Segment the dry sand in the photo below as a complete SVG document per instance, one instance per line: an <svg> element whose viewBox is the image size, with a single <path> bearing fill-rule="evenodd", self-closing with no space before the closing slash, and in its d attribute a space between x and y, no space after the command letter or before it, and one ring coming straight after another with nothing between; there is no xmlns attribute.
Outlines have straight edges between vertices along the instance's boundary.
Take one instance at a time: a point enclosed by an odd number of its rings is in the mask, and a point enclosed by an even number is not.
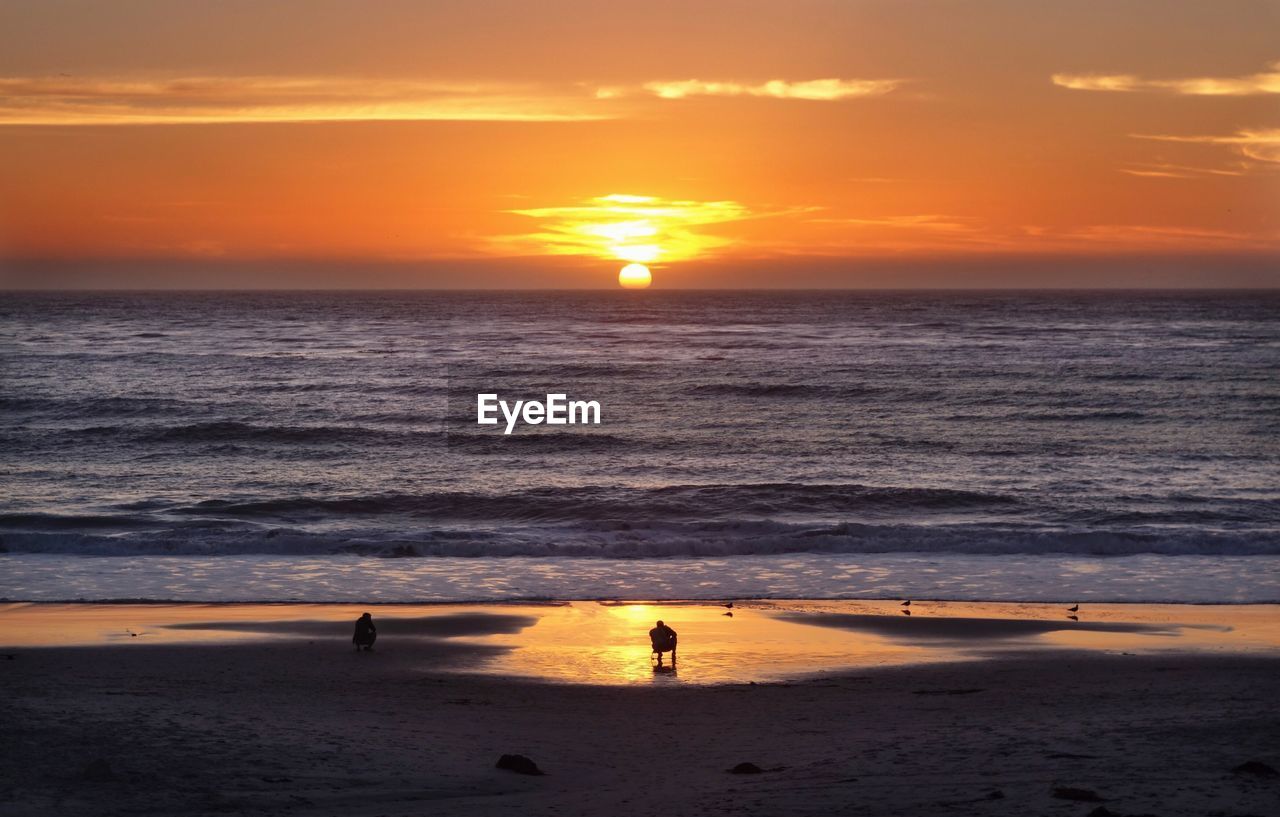
<svg viewBox="0 0 1280 817"><path fill-rule="evenodd" d="M310 642L301 639L278 643L22 648L0 657L0 813L7 815L171 815L238 814L327 815L834 815L1086 815L1101 806L1113 814L1204 815L1280 814L1280 780L1231 771L1249 760L1280 767L1280 660L1260 656L1171 654L1139 656L1060 651L1001 655L990 660L887 668L799 683L713 685L587 686L432 673L475 649L459 642L384 639L375 653L357 654L329 640ZM502 753L527 754L548 774L532 778L493 768ZM1059 799L1054 787L1091 790L1105 803ZM746 776L725 771L745 761L770 771Z"/></svg>

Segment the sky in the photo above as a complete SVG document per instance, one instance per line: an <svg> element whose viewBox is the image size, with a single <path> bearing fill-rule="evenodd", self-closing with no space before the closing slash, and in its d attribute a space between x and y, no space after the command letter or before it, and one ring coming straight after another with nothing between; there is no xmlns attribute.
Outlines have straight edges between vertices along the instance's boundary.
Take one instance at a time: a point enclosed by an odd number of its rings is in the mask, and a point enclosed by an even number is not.
<svg viewBox="0 0 1280 817"><path fill-rule="evenodd" d="M911 287L1280 286L1280 2L1061 2L1057 0L829 2L480 2L84 2L0 0L0 287L100 287L613 287L622 264L644 262L659 287Z"/></svg>

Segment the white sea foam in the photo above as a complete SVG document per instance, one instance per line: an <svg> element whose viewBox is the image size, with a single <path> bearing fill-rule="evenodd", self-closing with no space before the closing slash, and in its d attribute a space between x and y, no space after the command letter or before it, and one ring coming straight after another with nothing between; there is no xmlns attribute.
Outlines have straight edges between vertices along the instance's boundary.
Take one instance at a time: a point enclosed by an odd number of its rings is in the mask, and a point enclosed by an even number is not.
<svg viewBox="0 0 1280 817"><path fill-rule="evenodd" d="M92 558L72 556L11 554L0 560L0 599L37 601L154 600L204 602L259 601L399 602L494 601L541 599L909 598L955 600L1075 602L1280 603L1280 556L1215 557L1138 555L1106 558L1067 556L924 554L833 555L823 554L656 559L504 558L369 559L351 556L309 557L260 556Z"/></svg>

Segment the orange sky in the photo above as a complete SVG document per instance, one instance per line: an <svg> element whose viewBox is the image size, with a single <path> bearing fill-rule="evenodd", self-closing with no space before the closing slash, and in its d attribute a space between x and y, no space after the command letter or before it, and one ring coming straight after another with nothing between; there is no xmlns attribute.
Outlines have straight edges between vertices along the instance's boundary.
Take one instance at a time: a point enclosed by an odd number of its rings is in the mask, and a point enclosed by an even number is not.
<svg viewBox="0 0 1280 817"><path fill-rule="evenodd" d="M1276 285L1280 243L1280 4L1179 2L803 2L603 3L15 2L0 5L0 286L609 286L626 260L649 262L659 286L1086 285Z"/></svg>

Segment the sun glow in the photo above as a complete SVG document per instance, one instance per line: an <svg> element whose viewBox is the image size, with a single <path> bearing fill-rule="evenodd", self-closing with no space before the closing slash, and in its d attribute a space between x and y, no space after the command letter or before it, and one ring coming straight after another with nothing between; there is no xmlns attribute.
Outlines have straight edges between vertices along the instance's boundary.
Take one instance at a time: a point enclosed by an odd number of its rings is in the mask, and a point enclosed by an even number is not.
<svg viewBox="0 0 1280 817"><path fill-rule="evenodd" d="M612 194L591 199L579 205L516 210L510 212L538 219L542 228L532 233L502 238L501 243L528 245L538 253L557 255L579 255L627 261L636 264L688 260L732 244L729 238L704 234L698 227L742 220L752 215L745 206L733 201L668 200L650 196Z"/></svg>
<svg viewBox="0 0 1280 817"><path fill-rule="evenodd" d="M641 289L649 287L652 281L652 275L647 267L639 263L630 263L622 268L618 277L619 284L624 288L633 289Z"/></svg>

